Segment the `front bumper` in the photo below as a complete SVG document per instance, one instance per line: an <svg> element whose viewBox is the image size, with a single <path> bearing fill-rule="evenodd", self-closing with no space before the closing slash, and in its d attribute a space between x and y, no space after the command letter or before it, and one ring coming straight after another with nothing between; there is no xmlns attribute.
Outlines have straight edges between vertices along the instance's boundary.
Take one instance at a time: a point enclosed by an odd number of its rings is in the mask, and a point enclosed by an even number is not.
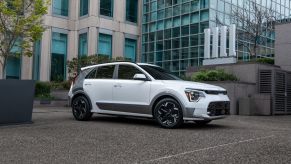
<svg viewBox="0 0 291 164"><path fill-rule="evenodd" d="M214 102L209 102L208 105L203 108L186 108L186 115L184 115L184 120L186 121L205 120L213 120L225 118L226 116L230 114L230 102L228 101L212 101Z"/></svg>
<svg viewBox="0 0 291 164"><path fill-rule="evenodd" d="M192 121L203 120L207 121L208 120L213 120L222 119L226 117L228 115L213 116L205 115L203 116L195 116L191 118L183 118L185 122L186 121Z"/></svg>

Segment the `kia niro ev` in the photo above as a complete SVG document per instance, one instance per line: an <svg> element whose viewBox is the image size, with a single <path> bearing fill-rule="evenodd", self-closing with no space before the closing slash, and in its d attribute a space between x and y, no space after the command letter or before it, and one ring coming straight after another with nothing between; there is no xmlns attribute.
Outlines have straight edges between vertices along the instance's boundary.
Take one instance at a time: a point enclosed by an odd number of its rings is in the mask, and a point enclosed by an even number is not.
<svg viewBox="0 0 291 164"><path fill-rule="evenodd" d="M226 90L217 86L201 83L184 81L175 76L158 66L149 64L125 62L110 63L95 65L82 68L80 73L73 83L69 92L69 101L72 108L72 113L76 120L82 121L89 120L93 113L112 115L152 118L156 120L163 128L176 128L185 121L193 121L198 124L206 124L213 120L223 118L229 114L230 105Z"/></svg>

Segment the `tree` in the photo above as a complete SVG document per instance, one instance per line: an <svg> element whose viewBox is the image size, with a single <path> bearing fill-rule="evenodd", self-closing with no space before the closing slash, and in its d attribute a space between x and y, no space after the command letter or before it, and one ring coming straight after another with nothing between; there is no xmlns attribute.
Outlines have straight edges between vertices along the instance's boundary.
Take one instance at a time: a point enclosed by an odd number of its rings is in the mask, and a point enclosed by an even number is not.
<svg viewBox="0 0 291 164"><path fill-rule="evenodd" d="M231 14L232 19L234 24L235 22L238 26L238 28L237 33L240 38L247 41L248 42L239 42L239 45L245 47L250 54L251 57L253 57L257 58L259 51L260 46L264 43L266 42L265 37L267 33L271 33L275 31L275 23L276 19L274 10L273 10L272 6L265 7L261 7L263 6L257 4L254 0L249 0L247 1L246 1L243 8L238 8L237 10L233 10ZM221 25L225 25L217 15L216 18L217 24Z"/></svg>
<svg viewBox="0 0 291 164"><path fill-rule="evenodd" d="M25 56L31 57L33 54L33 43L41 38L43 31L44 33L45 28L42 23L42 16L46 14L49 2L48 0L1 0L0 3L0 62L2 74L2 78L5 79L6 77L6 71L7 61L9 58ZM21 51L14 52L13 50L15 48Z"/></svg>

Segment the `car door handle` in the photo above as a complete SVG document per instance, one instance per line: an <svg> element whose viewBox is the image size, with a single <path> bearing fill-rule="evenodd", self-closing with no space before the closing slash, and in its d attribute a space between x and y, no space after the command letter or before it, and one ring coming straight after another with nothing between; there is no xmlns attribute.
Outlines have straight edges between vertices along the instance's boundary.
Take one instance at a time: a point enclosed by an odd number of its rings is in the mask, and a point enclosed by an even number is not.
<svg viewBox="0 0 291 164"><path fill-rule="evenodd" d="M121 84L115 84L114 86L115 88L120 87L122 87Z"/></svg>
<svg viewBox="0 0 291 164"><path fill-rule="evenodd" d="M86 83L83 85L88 86L93 85L90 83Z"/></svg>

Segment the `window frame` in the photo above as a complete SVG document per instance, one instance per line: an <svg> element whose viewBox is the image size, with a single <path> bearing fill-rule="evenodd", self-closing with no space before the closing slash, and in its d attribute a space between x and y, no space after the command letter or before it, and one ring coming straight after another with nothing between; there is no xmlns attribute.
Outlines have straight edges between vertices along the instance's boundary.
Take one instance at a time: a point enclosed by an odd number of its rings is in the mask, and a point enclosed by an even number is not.
<svg viewBox="0 0 291 164"><path fill-rule="evenodd" d="M88 52L89 46L88 42L89 36L89 32L86 28L84 31L80 31L78 34L78 58L84 56L88 56ZM80 42L81 44L80 39L81 37L79 36L86 34L87 49L87 54L85 54L81 55L80 52L80 47L81 49Z"/></svg>
<svg viewBox="0 0 291 164"><path fill-rule="evenodd" d="M88 5L87 14L81 16L81 1L82 1L84 0L79 0L79 19L85 18L89 16L90 10L90 0L86 0L88 1Z"/></svg>
<svg viewBox="0 0 291 164"><path fill-rule="evenodd" d="M136 22L131 21L127 19L128 14L127 13L128 9L127 11L127 4L128 0L125 0L125 21L126 23L135 25L139 24L139 2L140 4L139 0L134 0L137 1L137 5L136 18Z"/></svg>
<svg viewBox="0 0 291 164"><path fill-rule="evenodd" d="M66 54L64 56L64 74L63 81L67 79L67 70L66 72L67 62L66 62L68 55L68 30L56 28L53 28L51 34L51 39L50 44L53 45L53 34L55 33L62 34L66 35L66 49L65 47ZM52 67L51 63L52 61L53 49L51 45L50 52L50 64L49 77L51 82L51 77Z"/></svg>
<svg viewBox="0 0 291 164"><path fill-rule="evenodd" d="M112 59L113 53L113 35L111 34L100 32L100 28L99 30L98 36L97 47L97 54L100 55L105 55L109 57L109 59ZM100 49L100 39L102 35L105 36L110 36L110 55L104 54L100 54L99 47Z"/></svg>
<svg viewBox="0 0 291 164"><path fill-rule="evenodd" d="M101 2L103 1L101 0L99 2L99 16L102 17L106 18L113 19L114 15L114 8L115 4L114 6L114 0L110 0L111 2L111 16L106 15L102 14L101 13ZM104 1L109 1L107 0L103 0Z"/></svg>
<svg viewBox="0 0 291 164"><path fill-rule="evenodd" d="M152 80L148 75L148 73L137 65L133 65L125 63L121 63L123 64L117 64L116 67L116 80L135 80L133 79L119 79L119 66L122 65L130 66L134 67L140 71L140 72L146 76L147 80L148 81L152 81Z"/></svg>
<svg viewBox="0 0 291 164"><path fill-rule="evenodd" d="M86 76L85 79L98 80L115 80L117 76L116 74L117 72L117 65L115 64L112 64L108 65L102 65L94 67ZM102 67L109 67L107 66L112 66L114 67L113 70L112 78L96 78L97 73L98 75L98 70ZM88 78L88 76L90 76L92 72L93 72L96 71L95 74L94 78Z"/></svg>
<svg viewBox="0 0 291 164"><path fill-rule="evenodd" d="M132 67L139 71L140 73L145 75L145 73L140 69L139 68L132 65L126 64L118 64L117 71L117 79L120 80L134 80L132 76L132 79L120 79L119 74L120 70L120 66L123 66Z"/></svg>
<svg viewBox="0 0 291 164"><path fill-rule="evenodd" d="M66 0L68 1L68 7L67 5L68 11L67 16L63 15L61 15L54 13L54 0L52 0L52 5L51 3L52 7L51 5L52 9L52 15L55 17L57 17L65 19L69 19L70 13L70 0Z"/></svg>

